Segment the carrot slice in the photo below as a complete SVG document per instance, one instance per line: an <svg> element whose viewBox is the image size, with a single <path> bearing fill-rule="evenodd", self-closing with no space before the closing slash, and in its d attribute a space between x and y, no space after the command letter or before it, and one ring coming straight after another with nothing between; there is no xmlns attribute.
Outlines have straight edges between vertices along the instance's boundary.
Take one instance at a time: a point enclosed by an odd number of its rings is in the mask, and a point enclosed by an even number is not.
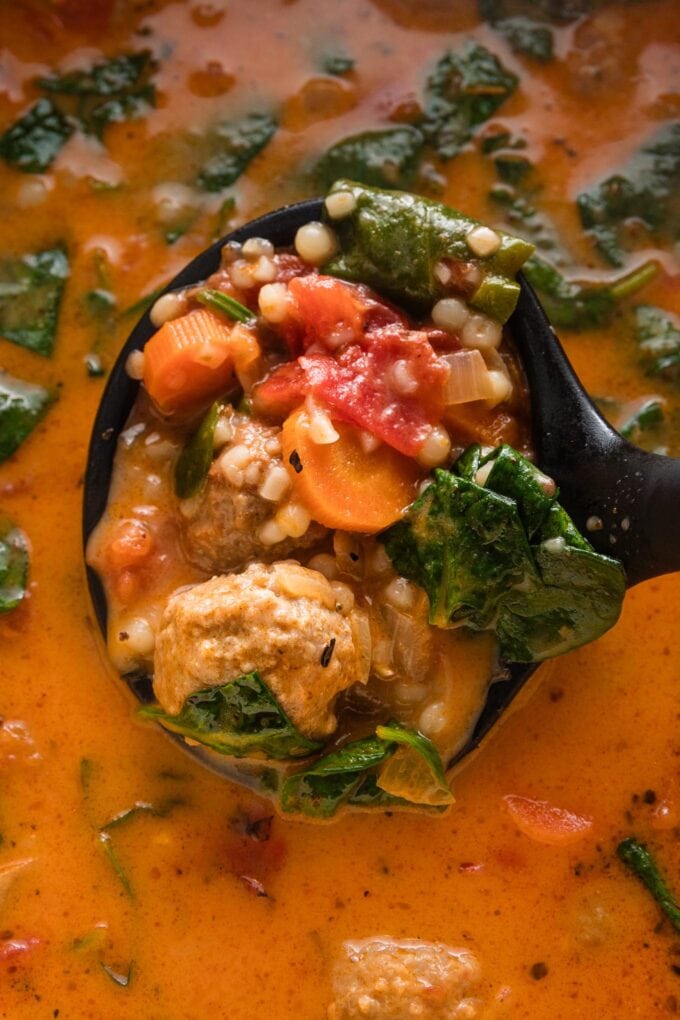
<svg viewBox="0 0 680 1020"><path fill-rule="evenodd" d="M587 816L582 816L552 805L547 802L515 795L506 795L503 799L506 808L517 828L526 835L537 842L550 845L564 845L576 842L588 834L593 828L593 819Z"/></svg>
<svg viewBox="0 0 680 1020"><path fill-rule="evenodd" d="M364 452L357 429L344 423L332 422L339 436L335 442L320 445L310 438L310 417L305 407L301 407L287 418L282 428L282 446L285 464L290 473L296 495L315 520L328 527L350 531L372 533L382 530L400 518L408 505L416 498L418 481L422 478L422 472L414 461L383 444L371 453Z"/></svg>
<svg viewBox="0 0 680 1020"><path fill-rule="evenodd" d="M235 350L243 347L242 341L232 339L233 327L220 317L205 309L198 309L165 323L145 345L143 380L148 393L160 409L167 414L193 408L213 400L226 390L233 378Z"/></svg>

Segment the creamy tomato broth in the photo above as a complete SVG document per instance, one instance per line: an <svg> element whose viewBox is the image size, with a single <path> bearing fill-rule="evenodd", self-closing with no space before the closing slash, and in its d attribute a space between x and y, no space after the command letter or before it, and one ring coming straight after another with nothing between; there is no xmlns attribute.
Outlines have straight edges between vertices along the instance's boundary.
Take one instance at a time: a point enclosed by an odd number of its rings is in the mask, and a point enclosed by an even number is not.
<svg viewBox="0 0 680 1020"><path fill-rule="evenodd" d="M670 921L635 877L631 837L645 844L677 895L678 829L675 577L641 586L628 594L620 623L600 641L544 665L505 724L455 778L455 805L443 816L380 810L313 827L274 813L270 802L224 783L189 760L155 728L135 722L133 705L99 643L84 586L77 524L88 426L138 300L148 296L217 235L283 201L319 194L338 176L412 189L535 243L540 261L527 268L587 388L611 421L647 448L676 449L677 267L671 250L676 227L678 15L672 2L573 6L518 29L513 5L263 3L255 9L174 3L145 6L15 4L1 9L2 349L0 640L4 668L0 753L5 777L0 805L2 923L0 1016L569 1016L677 1013L678 940ZM120 446L110 519L138 520L130 508L161 508L151 583L108 592L114 618L142 621L111 652L124 670L150 657L154 606L179 586L206 582L214 567L188 558L173 466L198 424L191 416L170 426L141 400ZM493 641L488 635L441 631L477 699L487 681ZM308 555L379 564L376 540L322 537ZM385 605L391 576L361 575ZM628 205L614 203L607 181L623 175ZM405 723L422 724L408 699L396 700ZM223 412L222 437L250 422ZM357 588L352 568L333 581ZM371 693L389 701L392 678ZM30 553L30 582L23 598L23 565Z"/></svg>

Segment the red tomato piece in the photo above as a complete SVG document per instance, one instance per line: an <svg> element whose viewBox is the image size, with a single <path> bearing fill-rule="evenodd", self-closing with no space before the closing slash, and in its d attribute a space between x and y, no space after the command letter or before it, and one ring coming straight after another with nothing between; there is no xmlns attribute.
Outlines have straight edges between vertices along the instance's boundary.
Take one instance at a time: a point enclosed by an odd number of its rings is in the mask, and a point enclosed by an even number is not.
<svg viewBox="0 0 680 1020"><path fill-rule="evenodd" d="M588 816L576 814L563 808L554 806L545 801L514 795L507 795L502 799L506 808L517 828L526 835L537 842L549 845L566 845L579 841L593 829L593 819Z"/></svg>
<svg viewBox="0 0 680 1020"><path fill-rule="evenodd" d="M12 938L6 939L0 942L0 963L7 961L17 956L23 955L40 945L41 941L37 936L29 936L25 938Z"/></svg>
<svg viewBox="0 0 680 1020"><path fill-rule="evenodd" d="M306 374L297 360L279 366L261 383L254 390L252 396L253 405L256 412L270 417L285 418L303 402L307 389Z"/></svg>

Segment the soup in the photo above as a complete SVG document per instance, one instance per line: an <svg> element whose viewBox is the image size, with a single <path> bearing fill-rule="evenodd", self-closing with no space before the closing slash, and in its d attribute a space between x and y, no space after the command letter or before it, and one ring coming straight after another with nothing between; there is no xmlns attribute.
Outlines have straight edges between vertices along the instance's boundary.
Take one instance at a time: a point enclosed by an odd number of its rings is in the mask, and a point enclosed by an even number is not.
<svg viewBox="0 0 680 1020"><path fill-rule="evenodd" d="M106 372L137 313L134 305L228 227L284 201L322 192L330 176L365 174L367 184L418 189L539 244L532 275L587 387L619 428L651 448L676 449L673 341L679 299L672 251L678 19L672 4L614 5L520 29L498 6L482 23L473 5L351 4L319 11L301 1L251 10L182 4L137 8L18 5L0 11L3 38L13 42L3 61L3 176L4 246L2 310L3 389L19 395L33 433L13 452L18 430L2 431L1 508L31 541L29 594L0 617L5 683L0 734L6 779L1 809L4 1016L258 1016L447 1015L579 1016L588 1013L658 1015L677 1011L677 935L615 851L627 836L646 841L672 886L678 873L673 577L630 591L620 624L597 643L543 666L509 719L453 779L456 802L443 817L397 813L349 814L324 827L274 816L270 803L205 773L157 731L141 724L96 634L84 584L77 520L87 433ZM635 198L639 160L655 186L645 207L611 208L611 175L623 173ZM51 359L51 330L69 259L69 271ZM105 73L63 76L127 54ZM38 101L39 145L31 122L12 128ZM5 546L22 554L24 541L4 528Z"/></svg>

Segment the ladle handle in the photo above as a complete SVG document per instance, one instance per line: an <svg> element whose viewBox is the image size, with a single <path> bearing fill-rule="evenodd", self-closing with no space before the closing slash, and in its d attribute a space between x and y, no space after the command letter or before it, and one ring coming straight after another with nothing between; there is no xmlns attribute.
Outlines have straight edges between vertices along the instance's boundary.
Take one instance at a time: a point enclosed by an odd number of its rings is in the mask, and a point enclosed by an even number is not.
<svg viewBox="0 0 680 1020"><path fill-rule="evenodd" d="M514 320L513 335L522 359L532 397L533 435L539 465L560 485L560 499L578 526L599 552L615 556L623 562L629 585L680 569L680 460L645 452L624 440L602 417L583 388L531 288L522 279L522 290Z"/></svg>

